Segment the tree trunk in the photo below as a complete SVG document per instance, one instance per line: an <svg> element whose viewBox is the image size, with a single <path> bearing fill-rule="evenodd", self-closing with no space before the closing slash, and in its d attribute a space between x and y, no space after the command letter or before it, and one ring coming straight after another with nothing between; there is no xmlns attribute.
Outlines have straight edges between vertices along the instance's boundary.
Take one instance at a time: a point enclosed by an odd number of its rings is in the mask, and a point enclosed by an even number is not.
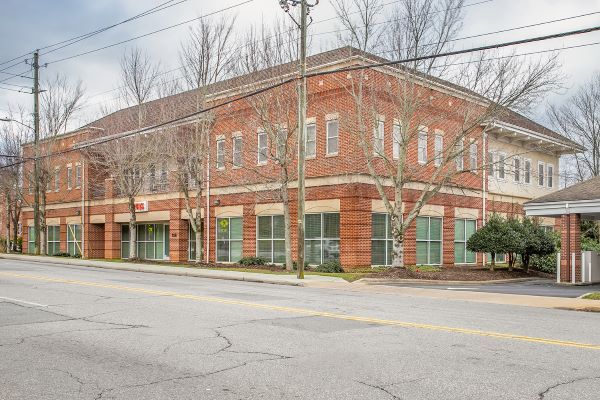
<svg viewBox="0 0 600 400"><path fill-rule="evenodd" d="M494 271L495 267L495 255L496 255L495 253L491 253L491 260L490 267L490 271Z"/></svg>
<svg viewBox="0 0 600 400"><path fill-rule="evenodd" d="M137 258L137 232L135 206L135 198L129 198L129 210L130 214L129 225L129 235L130 239L129 252L129 259L133 260Z"/></svg>
<svg viewBox="0 0 600 400"><path fill-rule="evenodd" d="M20 216L20 211L14 210L13 213L13 222L12 226L13 230L13 237L14 239L12 243L13 249L16 252L18 249L18 245L17 241L18 235L18 223Z"/></svg>
<svg viewBox="0 0 600 400"><path fill-rule="evenodd" d="M7 199L7 208L6 213L7 211L6 218L7 222L6 229L6 252L8 255L11 251L11 241L10 237L11 233L11 214L10 201L11 200Z"/></svg>
<svg viewBox="0 0 600 400"><path fill-rule="evenodd" d="M529 272L530 256L527 254L522 254L521 257L523 265L523 268L526 273L530 273Z"/></svg>
<svg viewBox="0 0 600 400"><path fill-rule="evenodd" d="M45 256L47 253L47 242L46 237L47 232L46 219L46 195L45 190L42 190L42 193L40 193L40 254Z"/></svg>
<svg viewBox="0 0 600 400"><path fill-rule="evenodd" d="M284 225L285 233L284 231L285 247L285 262L286 270L291 271L293 270L293 264L291 230L291 218L289 204L289 198L287 190L287 183L286 187L282 188L283 207L284 215Z"/></svg>
<svg viewBox="0 0 600 400"><path fill-rule="evenodd" d="M196 255L195 259L196 263L201 263L204 258L204 250L203 246L204 240L204 233L203 235L204 230L202 224L201 211L197 207L197 212L193 229L195 228L195 243Z"/></svg>
<svg viewBox="0 0 600 400"><path fill-rule="evenodd" d="M404 267L404 228L402 224L402 216L396 217L394 214L389 217L392 218L392 227L393 249L393 253L392 268L400 268Z"/></svg>
<svg viewBox="0 0 600 400"><path fill-rule="evenodd" d="M513 253L509 253L508 262L508 271L512 271L515 259L515 255Z"/></svg>

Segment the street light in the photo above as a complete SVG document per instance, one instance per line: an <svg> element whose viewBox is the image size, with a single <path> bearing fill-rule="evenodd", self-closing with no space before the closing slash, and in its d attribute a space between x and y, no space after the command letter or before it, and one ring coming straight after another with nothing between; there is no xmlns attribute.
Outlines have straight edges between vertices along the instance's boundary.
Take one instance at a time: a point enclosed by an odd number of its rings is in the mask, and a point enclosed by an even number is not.
<svg viewBox="0 0 600 400"><path fill-rule="evenodd" d="M33 131L34 129L34 128L17 120L9 118L0 118L0 121L3 122L14 122L19 124Z"/></svg>
<svg viewBox="0 0 600 400"><path fill-rule="evenodd" d="M309 4L307 0L279 0L279 5L291 18L300 30L300 37L299 50L300 54L298 90L298 194L297 217L298 232L297 249L297 279L304 279L304 246L305 230L304 225L305 203L305 148L306 126L307 95L306 68L307 26L307 18L311 8L318 4L320 0L315 0L315 3ZM297 21L290 13L290 7L294 7L300 5L300 21Z"/></svg>

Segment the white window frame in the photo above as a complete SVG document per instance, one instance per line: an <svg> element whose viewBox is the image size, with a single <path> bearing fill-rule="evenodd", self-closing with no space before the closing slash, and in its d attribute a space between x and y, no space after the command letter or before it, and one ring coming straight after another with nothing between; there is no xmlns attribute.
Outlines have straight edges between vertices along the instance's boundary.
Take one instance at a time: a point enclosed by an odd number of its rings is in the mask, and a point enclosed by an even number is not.
<svg viewBox="0 0 600 400"><path fill-rule="evenodd" d="M48 252L48 255L54 255L61 252L60 247L60 225L48 225L46 228L47 247L46 248ZM55 253L50 254L51 245L56 245L54 244L58 244L58 251ZM52 235L54 240L51 240L50 230L56 230L57 227L58 229L58 237L56 237L56 231L54 235Z"/></svg>
<svg viewBox="0 0 600 400"><path fill-rule="evenodd" d="M436 167L440 167L442 163L443 151L443 135L441 132L437 131L435 134L434 139L434 164Z"/></svg>
<svg viewBox="0 0 600 400"><path fill-rule="evenodd" d="M427 150L428 134L428 128L424 126L419 126L418 131L418 144L417 142L418 162L419 164L424 165L427 163L428 154Z"/></svg>
<svg viewBox="0 0 600 400"><path fill-rule="evenodd" d="M275 242L283 242L285 248L285 232L283 238L278 238L274 237L274 218L279 217L284 217L281 215L257 215L256 218L256 256L261 257L259 250L259 246L260 242L269 242L271 246L271 251L270 258L267 259L268 262L279 265L285 264L285 261L281 262L275 262L274 259ZM260 218L269 218L271 227L270 232L270 238L259 238L259 222ZM285 220L283 222L285 225ZM285 258L285 251L284 256Z"/></svg>
<svg viewBox="0 0 600 400"><path fill-rule="evenodd" d="M241 136L234 136L232 139L232 164L234 168L238 168L242 167L243 163L243 156L242 152L243 146L243 140Z"/></svg>
<svg viewBox="0 0 600 400"><path fill-rule="evenodd" d="M501 180L505 180L506 178L506 153L502 152L497 152L498 159L497 178Z"/></svg>
<svg viewBox="0 0 600 400"><path fill-rule="evenodd" d="M235 263L240 260L232 260L231 251L231 242L240 242L242 246L242 252L241 257L245 256L244 255L243 248L243 235L244 221L243 217L230 217L215 217L215 246L218 246L219 242L229 242L228 251L228 261L216 261L219 263ZM242 235L240 239L231 239L231 219L241 219ZM228 238L218 238L219 224L220 219L228 219ZM218 256L217 249L215 249L215 260L218 260Z"/></svg>
<svg viewBox="0 0 600 400"><path fill-rule="evenodd" d="M553 177L554 173L554 165L552 164L547 164L546 167L546 184L548 188L553 188L554 186L554 181Z"/></svg>
<svg viewBox="0 0 600 400"><path fill-rule="evenodd" d="M467 256L467 242L468 240L466 232L467 232L467 221L475 223L475 233L477 230L477 220L472 218L456 218L455 221L460 220L464 221L463 230L464 240L456 240L456 232L454 239L454 263L457 265L472 265L477 264L478 253L474 253L475 257L475 261L471 262L466 262ZM456 262L456 251L455 249L457 243L464 247L464 262Z"/></svg>
<svg viewBox="0 0 600 400"><path fill-rule="evenodd" d="M428 218L428 237L426 240L420 239L416 239L416 243L423 242L427 243L427 263L423 264L416 264L419 265L442 265L444 261L443 259L444 255L444 219L443 217L424 215L420 215L416 218ZM435 264L431 263L430 244L433 242L440 242L440 263ZM431 240L431 219L435 219L433 218L441 220L440 233L440 240Z"/></svg>
<svg viewBox="0 0 600 400"><path fill-rule="evenodd" d="M401 140L401 127L399 123L395 122L393 125L392 135L393 151L392 150L393 155L393 159L399 159L400 154Z"/></svg>
<svg viewBox="0 0 600 400"><path fill-rule="evenodd" d="M338 155L339 151L339 120L337 119L331 119L326 122L326 155L329 156L333 156ZM329 144L330 139L335 139L335 140L337 144L337 151L334 152L330 151ZM330 125L334 123L337 127L335 136L331 135L330 134Z"/></svg>
<svg viewBox="0 0 600 400"><path fill-rule="evenodd" d="M59 192L60 190L60 167L55 167L54 172L54 190L55 192Z"/></svg>
<svg viewBox="0 0 600 400"><path fill-rule="evenodd" d="M538 161L537 182L539 187L544 187L545 185L545 163L541 161Z"/></svg>
<svg viewBox="0 0 600 400"><path fill-rule="evenodd" d="M81 233L82 225L80 224L67 224L67 252L72 256L81 255L82 251L81 245L82 245L81 241L82 231ZM81 230L80 231L80 240L77 240L77 229ZM71 243L73 246L73 254L69 251Z"/></svg>
<svg viewBox="0 0 600 400"><path fill-rule="evenodd" d="M384 154L385 143L384 139L385 133L385 121L382 119L377 119L375 126L373 130L373 154L376 156L383 156Z"/></svg>
<svg viewBox="0 0 600 400"><path fill-rule="evenodd" d="M324 243L328 241L338 241L340 248L341 246L341 215L339 211L333 212L325 212L309 213L305 214L305 228L306 226L306 215L320 215L320 229L321 233L319 238L305 238L305 245L304 247L305 255L304 259L307 260L306 249L308 248L307 243L311 241L320 242L320 264L324 263ZM338 237L328 237L324 236L325 219L324 214L338 214ZM341 258L341 251L338 254L338 262Z"/></svg>
<svg viewBox="0 0 600 400"><path fill-rule="evenodd" d="M488 177L496 177L496 173L497 169L495 163L496 153L493 151L488 151L488 157L486 169L487 171Z"/></svg>
<svg viewBox="0 0 600 400"><path fill-rule="evenodd" d="M476 142L471 142L469 146L469 168L471 172L476 172L478 167L478 146Z"/></svg>
<svg viewBox="0 0 600 400"><path fill-rule="evenodd" d="M464 138L461 138L455 145L455 153L457 153L455 156L455 163L457 171L464 171Z"/></svg>
<svg viewBox="0 0 600 400"><path fill-rule="evenodd" d="M521 183L521 177L522 161L520 157L515 156L513 159L513 181L516 183Z"/></svg>
<svg viewBox="0 0 600 400"><path fill-rule="evenodd" d="M312 159L316 157L317 147L317 143L316 139L317 133L316 123L313 118L313 120L308 120L307 123L306 140L305 145L306 159ZM314 147L313 151L309 153L308 148L309 150L309 143L314 143ZM313 129L312 138L309 133L312 127L312 131Z"/></svg>
<svg viewBox="0 0 600 400"><path fill-rule="evenodd" d="M216 169L219 170L223 170L225 167L225 138L221 138L216 140Z"/></svg>
<svg viewBox="0 0 600 400"><path fill-rule="evenodd" d="M268 160L268 136L266 132L261 130L257 134L257 165L263 165L267 164ZM261 138L264 138L264 143L261 144Z"/></svg>
<svg viewBox="0 0 600 400"><path fill-rule="evenodd" d="M72 184L73 178L73 170L71 165L68 165L67 168L67 188L68 190L72 190L73 188Z"/></svg>
<svg viewBox="0 0 600 400"><path fill-rule="evenodd" d="M75 167L75 187L76 189L80 189L82 184L82 168L81 164L76 164Z"/></svg>
<svg viewBox="0 0 600 400"><path fill-rule="evenodd" d="M523 183L527 184L531 184L531 159L525 158L523 164Z"/></svg>

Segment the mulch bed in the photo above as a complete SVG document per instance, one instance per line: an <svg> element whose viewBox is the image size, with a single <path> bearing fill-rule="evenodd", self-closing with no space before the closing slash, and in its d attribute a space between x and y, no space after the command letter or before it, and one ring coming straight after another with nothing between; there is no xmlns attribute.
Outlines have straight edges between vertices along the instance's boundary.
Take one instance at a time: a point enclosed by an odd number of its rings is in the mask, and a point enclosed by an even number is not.
<svg viewBox="0 0 600 400"><path fill-rule="evenodd" d="M435 280L462 281L481 281L536 277L544 275L536 271L532 271L528 274L522 270L518 269L511 271L503 269L492 271L488 269L478 268L448 267L443 267L438 271L424 271L414 270L407 268L392 268L365 276L369 278L396 279L412 279Z"/></svg>

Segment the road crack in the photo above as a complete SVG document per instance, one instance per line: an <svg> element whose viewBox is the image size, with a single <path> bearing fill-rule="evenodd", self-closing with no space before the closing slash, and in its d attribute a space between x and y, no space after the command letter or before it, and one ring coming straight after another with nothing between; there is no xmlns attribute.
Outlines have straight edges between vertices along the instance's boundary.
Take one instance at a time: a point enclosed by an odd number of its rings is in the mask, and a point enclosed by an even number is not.
<svg viewBox="0 0 600 400"><path fill-rule="evenodd" d="M591 380L600 379L600 376L594 376L590 377L585 377L577 378L567 381L558 383L548 387L543 391L538 393L538 399L541 400L545 399L545 396L551 391L561 386L568 385L578 382L587 380Z"/></svg>

